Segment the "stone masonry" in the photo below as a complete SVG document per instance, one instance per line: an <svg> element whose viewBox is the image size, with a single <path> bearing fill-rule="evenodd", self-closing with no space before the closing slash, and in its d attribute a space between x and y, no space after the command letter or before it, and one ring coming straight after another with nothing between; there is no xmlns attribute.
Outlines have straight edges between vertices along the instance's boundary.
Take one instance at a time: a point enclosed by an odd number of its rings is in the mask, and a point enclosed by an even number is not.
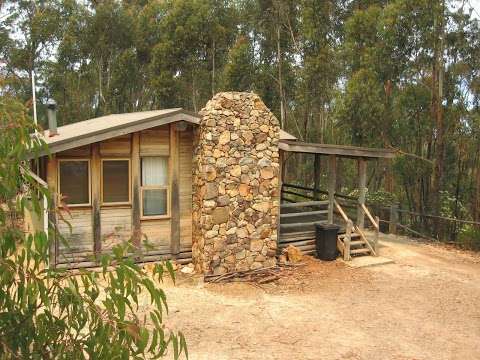
<svg viewBox="0 0 480 360"><path fill-rule="evenodd" d="M225 92L215 95L201 111L202 118L195 137L195 154L193 174L193 238L192 255L196 271L208 274L220 274L272 266L276 264L277 234L277 223L279 212L279 157L278 146L280 129L278 121L258 96L252 93Z"/></svg>

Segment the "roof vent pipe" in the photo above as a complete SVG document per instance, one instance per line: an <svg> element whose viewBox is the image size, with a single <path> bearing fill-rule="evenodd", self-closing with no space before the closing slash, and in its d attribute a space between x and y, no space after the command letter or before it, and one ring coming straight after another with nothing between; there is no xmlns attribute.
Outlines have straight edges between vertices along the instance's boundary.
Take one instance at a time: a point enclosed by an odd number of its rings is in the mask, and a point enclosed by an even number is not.
<svg viewBox="0 0 480 360"><path fill-rule="evenodd" d="M57 104L54 99L49 99L47 102L47 113L49 129L49 136L53 136L58 135L56 114Z"/></svg>

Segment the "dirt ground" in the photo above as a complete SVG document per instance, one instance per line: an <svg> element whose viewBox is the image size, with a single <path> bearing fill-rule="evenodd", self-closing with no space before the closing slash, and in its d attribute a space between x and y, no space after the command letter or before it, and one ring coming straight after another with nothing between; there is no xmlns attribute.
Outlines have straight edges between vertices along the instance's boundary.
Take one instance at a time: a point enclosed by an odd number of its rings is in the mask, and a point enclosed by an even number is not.
<svg viewBox="0 0 480 360"><path fill-rule="evenodd" d="M393 260L393 264L354 269L347 266L340 260L332 262L323 262L308 257L304 265L288 272L277 282L262 285L246 283L205 284L197 278L184 275L179 277L176 286L167 286L166 290L170 310L167 322L168 329L184 331L191 359L426 359L480 359L480 256L438 245L420 244L401 237L382 236L381 254Z"/></svg>

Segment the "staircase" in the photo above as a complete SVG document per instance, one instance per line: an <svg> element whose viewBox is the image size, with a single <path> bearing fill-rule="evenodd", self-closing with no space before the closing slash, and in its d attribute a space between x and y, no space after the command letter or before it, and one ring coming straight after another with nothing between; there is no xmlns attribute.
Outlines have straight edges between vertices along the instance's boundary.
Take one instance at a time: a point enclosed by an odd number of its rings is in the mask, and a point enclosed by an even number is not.
<svg viewBox="0 0 480 360"><path fill-rule="evenodd" d="M378 242L379 224L378 217L374 220L367 208L363 205L360 206L367 216L375 229L375 235L373 240L369 240L358 225L353 224L337 201L333 201L338 212L346 223L344 234L339 234L337 238L337 246L345 261L349 261L352 257L363 256L378 256Z"/></svg>

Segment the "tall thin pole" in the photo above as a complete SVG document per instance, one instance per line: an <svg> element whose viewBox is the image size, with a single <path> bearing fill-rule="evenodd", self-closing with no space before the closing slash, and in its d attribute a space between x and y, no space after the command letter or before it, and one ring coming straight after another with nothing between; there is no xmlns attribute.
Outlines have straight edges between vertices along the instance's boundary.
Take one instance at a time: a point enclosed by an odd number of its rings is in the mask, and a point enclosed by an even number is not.
<svg viewBox="0 0 480 360"><path fill-rule="evenodd" d="M33 117L35 125L38 125L37 117L36 102L36 91L35 78L35 74L33 70L32 70L31 74L32 84L32 93L33 111ZM35 132L37 132L37 129L35 129Z"/></svg>

